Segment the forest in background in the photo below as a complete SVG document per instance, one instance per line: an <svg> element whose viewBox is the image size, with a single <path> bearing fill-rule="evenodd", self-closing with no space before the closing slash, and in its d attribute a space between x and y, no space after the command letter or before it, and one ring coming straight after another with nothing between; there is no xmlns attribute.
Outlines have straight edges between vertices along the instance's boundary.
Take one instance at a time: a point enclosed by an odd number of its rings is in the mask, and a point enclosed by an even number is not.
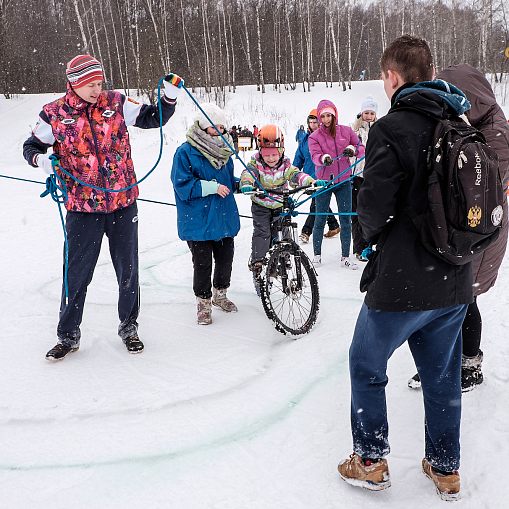
<svg viewBox="0 0 509 509"><path fill-rule="evenodd" d="M485 72L493 73L497 82L509 69L509 60L504 53L509 44L509 27L503 0L392 0L378 0L368 3L357 0L232 0L228 2L195 0L0 0L0 92L7 97L11 94L61 91L65 89L65 63L77 54L88 53L100 60L104 67L106 87L124 90L135 89L153 99L160 78L171 71L183 77L189 88L201 87L208 93L215 93L218 103L226 90L234 92L237 85L256 84L262 93L266 86L308 90L316 80L338 85L344 89L365 70L365 79L380 78L379 60L384 48L397 36L407 33L423 37L429 42L437 71L459 62L467 62Z"/></svg>

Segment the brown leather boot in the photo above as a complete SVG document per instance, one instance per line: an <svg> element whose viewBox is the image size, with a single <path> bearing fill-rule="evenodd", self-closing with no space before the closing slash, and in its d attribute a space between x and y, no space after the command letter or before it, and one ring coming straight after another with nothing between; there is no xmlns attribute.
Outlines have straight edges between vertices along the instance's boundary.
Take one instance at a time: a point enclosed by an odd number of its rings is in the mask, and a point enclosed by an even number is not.
<svg viewBox="0 0 509 509"><path fill-rule="evenodd" d="M351 453L350 458L339 462L338 469L341 478L351 485L358 486L375 491L383 490L391 486L390 478L387 461L383 458L373 464L368 460L364 463L362 458L355 453Z"/></svg>
<svg viewBox="0 0 509 509"><path fill-rule="evenodd" d="M452 501L459 499L460 483L460 478L459 474L456 470L450 475L444 475L436 472L428 461L424 458L422 461L422 467L424 474L434 482L437 492L443 500Z"/></svg>

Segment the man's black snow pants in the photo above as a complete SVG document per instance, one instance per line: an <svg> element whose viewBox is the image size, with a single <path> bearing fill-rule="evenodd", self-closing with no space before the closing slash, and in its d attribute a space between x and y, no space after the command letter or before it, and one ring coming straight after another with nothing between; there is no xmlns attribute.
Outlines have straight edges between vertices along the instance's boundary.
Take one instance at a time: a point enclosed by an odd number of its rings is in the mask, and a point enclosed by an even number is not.
<svg viewBox="0 0 509 509"><path fill-rule="evenodd" d="M69 302L65 304L65 283L63 284L59 323L57 329L58 342L70 347L79 346L81 334L80 329L87 289L92 279L99 255L104 234L108 237L110 254L119 286L118 311L120 322L118 333L122 340L137 332L137 320L139 309L138 231L138 214L136 202L127 207L105 214L81 212L67 212L66 225L68 248L68 282Z"/></svg>

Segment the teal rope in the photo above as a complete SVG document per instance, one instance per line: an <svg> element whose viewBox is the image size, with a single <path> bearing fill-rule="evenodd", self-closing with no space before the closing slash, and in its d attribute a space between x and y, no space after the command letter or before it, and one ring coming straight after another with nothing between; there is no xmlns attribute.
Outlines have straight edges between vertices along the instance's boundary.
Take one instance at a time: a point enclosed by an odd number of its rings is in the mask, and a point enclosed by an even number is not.
<svg viewBox="0 0 509 509"><path fill-rule="evenodd" d="M49 157L51 158L54 173L47 178L46 183L46 190L40 195L41 199L49 194L53 200L58 204L58 208L64 235L65 254L64 273L65 301L65 306L67 306L69 300L68 281L68 244L67 233L65 227L65 223L61 207L63 203L67 202L68 196L66 186L62 179L56 174L55 167L57 164L57 158L53 155Z"/></svg>
<svg viewBox="0 0 509 509"><path fill-rule="evenodd" d="M0 178L6 178L14 180L16 180L24 182L35 183L42 185L47 185L47 183L43 182L26 179L19 178L5 175L0 175ZM176 204L165 202L159 201L140 198L137 198L137 201L140 201L150 203L159 204L163 205L176 207ZM250 219L252 219L252 217L250 216L240 215L239 213L239 217Z"/></svg>
<svg viewBox="0 0 509 509"><path fill-rule="evenodd" d="M266 195L269 199L278 203L282 203L282 201L276 199L270 196L267 191L262 185L260 181L258 180L245 163L240 157L235 150L206 113L199 104L188 89L183 85L181 85L198 108L204 115L208 121L212 124L220 136L230 149L232 152L245 168L253 178L261 190L263 190Z"/></svg>

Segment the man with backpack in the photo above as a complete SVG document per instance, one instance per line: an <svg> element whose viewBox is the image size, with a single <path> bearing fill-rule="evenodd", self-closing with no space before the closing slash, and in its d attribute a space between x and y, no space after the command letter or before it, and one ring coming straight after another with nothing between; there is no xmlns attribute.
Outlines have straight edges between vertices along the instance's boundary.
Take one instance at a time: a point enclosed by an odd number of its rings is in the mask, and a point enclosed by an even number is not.
<svg viewBox="0 0 509 509"><path fill-rule="evenodd" d="M429 154L434 141L434 131L440 119L457 117L471 107L462 92L444 82L432 82L434 72L431 53L427 41L404 34L387 47L381 59L382 81L392 109L372 127L366 154L363 186L359 192L357 212L364 239L376 245L376 251L371 255L361 278L361 291L368 291L357 321L349 355L351 386L351 422L354 453L337 467L341 476L348 483L374 490L383 490L391 484L386 456L390 453L385 393L387 361L407 339L421 379L425 410L425 456L422 462L423 471L433 481L440 496L448 501L458 498L460 486L459 476L461 397L460 373L461 367L461 326L467 307L473 300L471 262L454 265L428 250L422 242L412 216L424 214L428 207Z"/></svg>

